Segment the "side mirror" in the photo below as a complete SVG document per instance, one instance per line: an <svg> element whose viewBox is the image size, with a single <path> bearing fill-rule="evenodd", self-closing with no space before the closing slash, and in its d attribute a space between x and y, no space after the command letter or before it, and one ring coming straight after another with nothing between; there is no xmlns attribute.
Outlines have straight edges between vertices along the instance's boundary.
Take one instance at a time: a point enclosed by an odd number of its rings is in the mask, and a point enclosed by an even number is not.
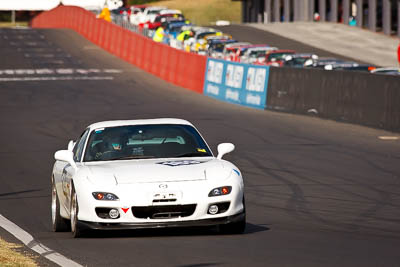
<svg viewBox="0 0 400 267"><path fill-rule="evenodd" d="M68 150L59 150L54 154L54 158L57 160L67 162L76 170L77 168L77 166L73 158L73 152Z"/></svg>
<svg viewBox="0 0 400 267"><path fill-rule="evenodd" d="M68 151L73 151L74 145L75 147L75 142L72 140L70 140L68 144Z"/></svg>
<svg viewBox="0 0 400 267"><path fill-rule="evenodd" d="M228 153L232 152L235 148L234 144L230 143L220 143L217 148L218 152L217 159L222 159L223 156Z"/></svg>

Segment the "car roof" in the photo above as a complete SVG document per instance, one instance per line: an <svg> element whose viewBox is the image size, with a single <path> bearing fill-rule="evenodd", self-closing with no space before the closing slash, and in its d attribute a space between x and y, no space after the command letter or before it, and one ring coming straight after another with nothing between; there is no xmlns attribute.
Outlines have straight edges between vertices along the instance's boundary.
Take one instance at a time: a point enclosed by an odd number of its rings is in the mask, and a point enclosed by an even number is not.
<svg viewBox="0 0 400 267"><path fill-rule="evenodd" d="M311 57L315 55L316 54L310 53L297 53L290 55L292 58L296 58Z"/></svg>
<svg viewBox="0 0 400 267"><path fill-rule="evenodd" d="M90 129L94 129L110 127L126 126L133 125L144 125L165 124L170 124L185 125L189 125L194 126L189 122L187 121L182 119L170 118L158 118L156 119L149 119L127 120L117 120L107 121L97 122L92 124L88 126Z"/></svg>
<svg viewBox="0 0 400 267"><path fill-rule="evenodd" d="M163 9L165 10L161 10L160 13L161 14L181 14L183 13L179 10L175 9Z"/></svg>
<svg viewBox="0 0 400 267"><path fill-rule="evenodd" d="M252 48L262 48L269 47L268 45L264 44L249 44L251 45L247 45L241 46L238 48L241 50L246 50Z"/></svg>
<svg viewBox="0 0 400 267"><path fill-rule="evenodd" d="M267 46L265 47L251 47L247 49L247 52L262 51L275 51L278 49L275 47L271 47Z"/></svg>
<svg viewBox="0 0 400 267"><path fill-rule="evenodd" d="M295 53L295 50L288 50L280 49L282 50L277 49L279 50L274 50L268 51L268 56L269 54L282 53Z"/></svg>
<svg viewBox="0 0 400 267"><path fill-rule="evenodd" d="M145 8L147 9L145 10L150 10L148 11L153 10L163 10L168 8L161 6L149 6Z"/></svg>
<svg viewBox="0 0 400 267"><path fill-rule="evenodd" d="M238 42L233 44L229 44L225 47L228 49L229 48L237 48L241 46L249 45L251 43L245 42Z"/></svg>
<svg viewBox="0 0 400 267"><path fill-rule="evenodd" d="M400 68L398 67L385 67L381 68L375 68L377 69L370 71L372 72L376 72L387 71L400 72Z"/></svg>
<svg viewBox="0 0 400 267"><path fill-rule="evenodd" d="M214 40L224 40L231 39L232 37L232 36L227 34L221 33L223 34L214 33L216 34L211 34L204 37L209 41Z"/></svg>
<svg viewBox="0 0 400 267"><path fill-rule="evenodd" d="M209 40L210 45L213 44L218 44L223 43L225 44L236 43L237 41L233 39L213 39Z"/></svg>

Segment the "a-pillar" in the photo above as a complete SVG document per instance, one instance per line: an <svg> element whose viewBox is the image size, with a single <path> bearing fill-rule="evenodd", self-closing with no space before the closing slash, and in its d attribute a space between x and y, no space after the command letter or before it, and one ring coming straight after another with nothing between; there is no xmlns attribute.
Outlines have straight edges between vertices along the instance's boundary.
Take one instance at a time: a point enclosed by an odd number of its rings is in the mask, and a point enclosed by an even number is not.
<svg viewBox="0 0 400 267"><path fill-rule="evenodd" d="M375 32L376 30L376 20L377 16L376 15L376 10L377 4L376 0L369 0L368 3L368 27L370 30Z"/></svg>

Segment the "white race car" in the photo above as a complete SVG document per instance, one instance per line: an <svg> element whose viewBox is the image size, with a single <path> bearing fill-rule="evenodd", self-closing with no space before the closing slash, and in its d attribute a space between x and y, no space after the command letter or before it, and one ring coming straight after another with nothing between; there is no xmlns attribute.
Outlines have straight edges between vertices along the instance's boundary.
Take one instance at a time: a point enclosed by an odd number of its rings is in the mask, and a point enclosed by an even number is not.
<svg viewBox="0 0 400 267"><path fill-rule="evenodd" d="M224 233L243 233L246 224L244 186L241 173L235 165L222 159L223 155L234 150L234 144L226 143L218 144L218 156L214 157L211 150L193 125L187 121L178 119L151 119L147 120L113 121L95 123L89 126L75 142L69 141L68 150L57 151L54 156L56 160L52 175L52 225L54 231L65 231L70 229L74 237L78 237L87 229L129 229L192 226L210 226L219 225L219 230Z"/></svg>

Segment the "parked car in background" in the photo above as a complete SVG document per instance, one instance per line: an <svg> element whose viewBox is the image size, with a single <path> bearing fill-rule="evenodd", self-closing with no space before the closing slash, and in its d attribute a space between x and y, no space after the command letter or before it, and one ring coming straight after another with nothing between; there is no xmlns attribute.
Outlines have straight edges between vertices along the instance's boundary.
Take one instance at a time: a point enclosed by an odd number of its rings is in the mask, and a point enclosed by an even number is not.
<svg viewBox="0 0 400 267"><path fill-rule="evenodd" d="M130 18L130 22L135 25L140 25L138 24L144 23L151 20L152 17L155 17L154 18L159 14L161 10L163 10L167 9L166 7L156 6L152 6L150 7L146 7L143 11L136 14L131 14Z"/></svg>
<svg viewBox="0 0 400 267"><path fill-rule="evenodd" d="M377 74L394 75L400 75L400 68L398 67L388 67L384 68L377 68L373 70L371 70L371 73Z"/></svg>
<svg viewBox="0 0 400 267"><path fill-rule="evenodd" d="M229 44L225 45L223 53L224 57L225 60L232 61L236 61L236 53L239 48L243 46L247 46L251 44L248 42L236 42L238 43Z"/></svg>
<svg viewBox="0 0 400 267"><path fill-rule="evenodd" d="M325 65L324 69L327 70L343 70L360 71L364 71L369 72L372 70L376 68L376 67L369 64L360 64L356 62L349 61L341 63L329 65Z"/></svg>
<svg viewBox="0 0 400 267"><path fill-rule="evenodd" d="M207 54L208 46L209 46L209 42L213 40L231 40L232 38L232 36L228 34L224 34L220 32L216 32L218 33L210 34L205 36L196 43L196 52L200 54Z"/></svg>
<svg viewBox="0 0 400 267"><path fill-rule="evenodd" d="M258 60L264 60L267 52L278 50L278 48L276 47L264 46L266 47L253 47L247 48L247 49L240 57L240 62L245 63L252 64L258 62Z"/></svg>
<svg viewBox="0 0 400 267"><path fill-rule="evenodd" d="M319 68L323 69L328 65L335 65L340 64L345 62L345 60L337 59L338 58L325 57L321 57L314 61L314 62L312 66L314 68Z"/></svg>
<svg viewBox="0 0 400 267"><path fill-rule="evenodd" d="M190 46L191 44L190 51L193 52L197 52L197 46L198 42L204 38L206 36L211 34L215 34L218 32L223 33L218 30L211 28L202 27L196 31L190 41Z"/></svg>
<svg viewBox="0 0 400 267"><path fill-rule="evenodd" d="M173 42L177 40L177 37L178 35L181 31L182 27L192 25L187 20L178 18L171 18L165 22L162 23L162 25L165 29L165 33L167 38L166 43L171 45L172 43Z"/></svg>
<svg viewBox="0 0 400 267"><path fill-rule="evenodd" d="M215 58L222 59L224 58L224 49L226 45L237 43L237 41L232 39L213 39L209 41L207 52L208 56Z"/></svg>
<svg viewBox="0 0 400 267"><path fill-rule="evenodd" d="M318 61L318 57L316 54L310 53L295 53L297 54L286 55L282 63L282 66L293 67L295 67L300 68L313 66L317 59Z"/></svg>
<svg viewBox="0 0 400 267"><path fill-rule="evenodd" d="M156 16L154 20L155 21L148 21L144 23L138 24L139 28L146 28L150 30L155 30L159 27L160 27L162 23L168 21L169 19L174 20L184 20L184 16L181 14L170 14L166 13L168 14L161 14Z"/></svg>
<svg viewBox="0 0 400 267"><path fill-rule="evenodd" d="M278 50L267 51L265 57L261 57L253 64L264 65L273 66L277 67L281 67L283 64L284 58L289 55L292 55L296 53L294 50Z"/></svg>
<svg viewBox="0 0 400 267"><path fill-rule="evenodd" d="M241 46L237 49L236 50L233 61L238 62L242 62L242 58L248 50L253 51L253 49L257 50L258 49L268 49L269 46L265 44L251 44L249 45L245 45Z"/></svg>

